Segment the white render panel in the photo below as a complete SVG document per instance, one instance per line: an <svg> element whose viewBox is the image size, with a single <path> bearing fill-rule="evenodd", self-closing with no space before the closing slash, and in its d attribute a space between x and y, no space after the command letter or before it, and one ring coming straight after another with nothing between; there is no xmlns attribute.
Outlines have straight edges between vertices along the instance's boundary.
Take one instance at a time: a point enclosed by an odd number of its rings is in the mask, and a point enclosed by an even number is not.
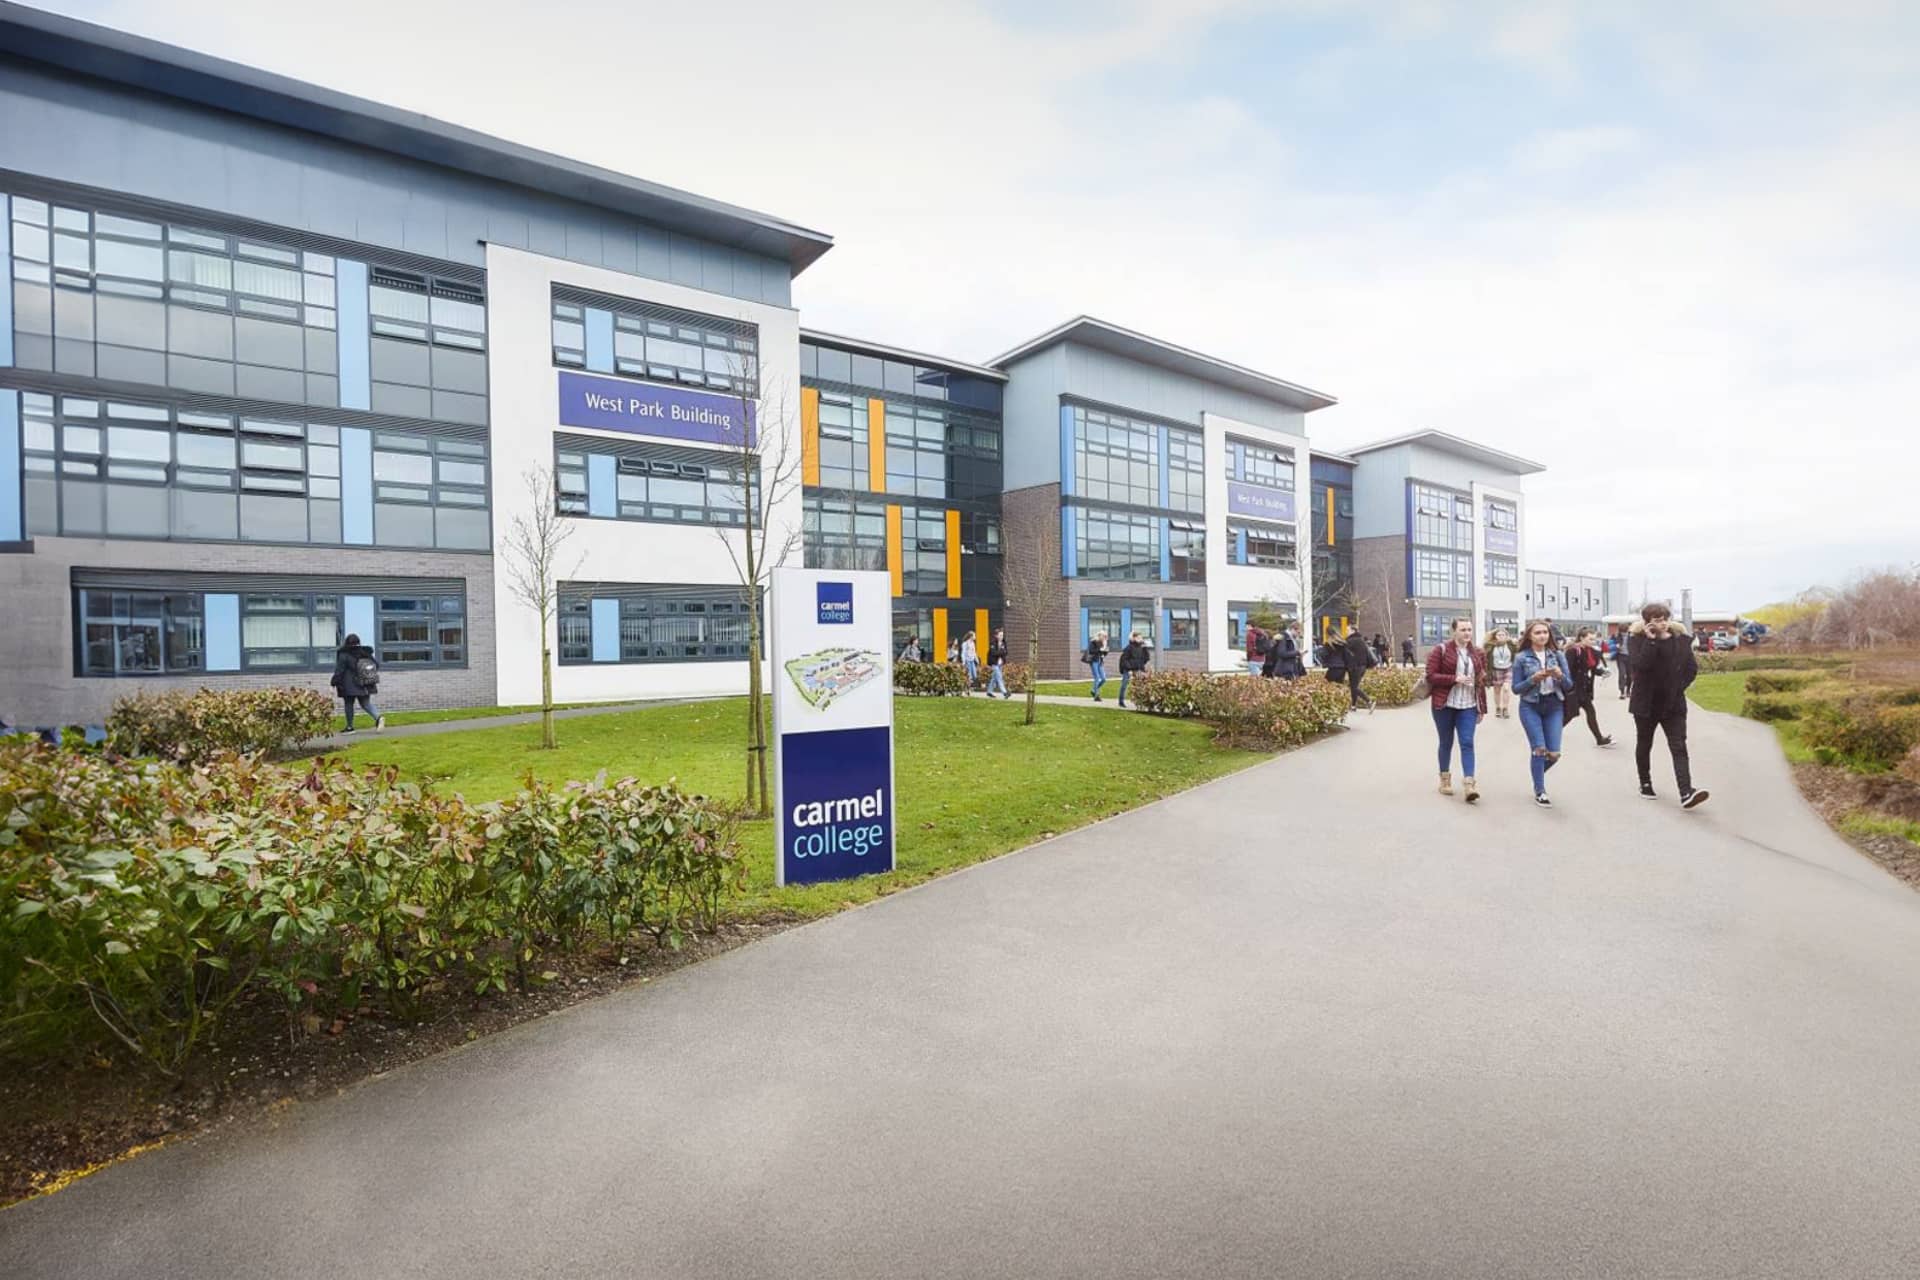
<svg viewBox="0 0 1920 1280"><path fill-rule="evenodd" d="M551 475L558 420L558 373L551 356L551 288L556 282L619 297L674 306L758 325L763 398L758 411L762 456L785 449L797 472L799 438L798 312L492 244L487 249L491 445L494 508L497 701L503 705L529 705L540 701L540 630L537 613L513 594L507 541L516 518L530 510L525 475L531 470ZM726 545L742 548L744 534L690 525L577 518L560 554L560 581L738 585L739 576ZM555 701L584 702L745 693L749 677L746 662L558 665L557 652L553 672ZM791 564L800 564L801 501L798 483L774 513L773 547L792 534ZM567 426L567 434L629 439L645 437Z"/></svg>
<svg viewBox="0 0 1920 1280"><path fill-rule="evenodd" d="M1473 580L1475 591L1475 610L1473 620L1476 635L1487 631L1487 615L1493 611L1509 611L1518 614L1523 625L1528 619L1528 575L1526 567L1527 523L1524 495L1517 489L1502 488L1473 481L1471 491L1475 515ZM1518 562L1518 587L1490 587L1486 581L1486 505L1491 500L1511 504L1517 512Z"/></svg>
<svg viewBox="0 0 1920 1280"><path fill-rule="evenodd" d="M1207 549L1206 633L1212 646L1206 656L1210 671L1244 667L1244 652L1227 647L1228 602L1265 600L1294 605L1296 616L1303 616L1302 599L1311 599L1310 560L1305 543L1305 523L1311 518L1310 457L1305 438L1287 431L1257 425L1205 411L1201 414L1206 470L1205 533ZM1227 556L1227 501L1224 465L1228 435L1292 451L1296 516L1294 526L1299 568L1295 570L1229 564Z"/></svg>

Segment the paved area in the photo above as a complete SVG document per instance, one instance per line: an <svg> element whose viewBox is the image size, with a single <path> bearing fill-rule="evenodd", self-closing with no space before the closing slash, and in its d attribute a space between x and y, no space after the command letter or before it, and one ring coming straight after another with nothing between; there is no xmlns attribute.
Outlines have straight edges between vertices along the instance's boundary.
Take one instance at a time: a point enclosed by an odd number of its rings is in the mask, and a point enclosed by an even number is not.
<svg viewBox="0 0 1920 1280"><path fill-rule="evenodd" d="M1919 1274L1920 898L1850 851L1800 805L1765 727L1695 713L1696 758L1715 801L1692 815L1633 795L1630 755L1570 737L1551 812L1530 806L1518 721L1484 727L1479 808L1433 795L1430 721L1421 708L1359 717L1350 733L1161 804L506 1033L245 1130L167 1148L0 1215L0 1275L11 1277L774 1277L1552 1276L1902 1277Z"/></svg>

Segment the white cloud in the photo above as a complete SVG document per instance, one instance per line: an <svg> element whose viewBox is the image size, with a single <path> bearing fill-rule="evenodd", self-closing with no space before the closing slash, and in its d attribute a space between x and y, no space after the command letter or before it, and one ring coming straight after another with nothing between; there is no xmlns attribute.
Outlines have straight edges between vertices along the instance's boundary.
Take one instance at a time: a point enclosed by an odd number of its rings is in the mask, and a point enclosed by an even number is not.
<svg viewBox="0 0 1920 1280"><path fill-rule="evenodd" d="M1567 173L1583 168L1593 160L1630 154L1641 146L1641 137L1635 129L1617 125L1596 125L1583 127L1547 130L1534 135L1515 149L1514 163L1523 170L1536 173Z"/></svg>

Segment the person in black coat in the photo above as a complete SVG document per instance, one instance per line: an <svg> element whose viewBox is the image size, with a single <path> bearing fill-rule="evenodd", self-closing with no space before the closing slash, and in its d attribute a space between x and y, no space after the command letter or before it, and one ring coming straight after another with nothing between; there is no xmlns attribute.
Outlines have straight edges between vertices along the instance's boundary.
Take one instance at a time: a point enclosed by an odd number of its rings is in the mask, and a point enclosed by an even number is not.
<svg viewBox="0 0 1920 1280"><path fill-rule="evenodd" d="M1298 678L1304 671L1297 623L1291 623L1276 635L1262 675L1287 679Z"/></svg>
<svg viewBox="0 0 1920 1280"><path fill-rule="evenodd" d="M1583 628L1562 655L1573 684L1565 699L1564 716L1569 723L1577 713L1584 713L1587 724L1598 746L1607 747L1613 744L1611 736L1603 734L1598 724L1595 703L1595 678L1603 660L1595 641L1593 628Z"/></svg>
<svg viewBox="0 0 1920 1280"><path fill-rule="evenodd" d="M1150 661L1150 650L1138 633L1131 635L1119 658L1120 688L1118 706L1126 707L1126 695L1133 675L1145 671Z"/></svg>
<svg viewBox="0 0 1920 1280"><path fill-rule="evenodd" d="M1345 677L1349 686L1351 705L1357 709L1364 703L1371 711L1373 703L1361 692L1361 685L1365 672L1376 663L1366 640L1357 630L1349 634L1343 646Z"/></svg>
<svg viewBox="0 0 1920 1280"><path fill-rule="evenodd" d="M1642 609L1642 618L1630 627L1628 654L1633 683L1628 706L1636 725L1636 760L1642 797L1655 798L1650 769L1653 736L1656 726L1665 734L1671 757L1683 808L1694 808L1708 800L1708 791L1693 787L1686 738L1687 703L1686 690L1697 675L1697 663L1688 631L1672 621L1669 606L1653 602Z"/></svg>
<svg viewBox="0 0 1920 1280"><path fill-rule="evenodd" d="M346 732L354 732L356 703L374 719L375 730L385 729L384 716L377 712L370 700L378 687L378 664L372 649L361 643L359 635L349 633L336 653L336 666L329 683L335 688L345 704Z"/></svg>

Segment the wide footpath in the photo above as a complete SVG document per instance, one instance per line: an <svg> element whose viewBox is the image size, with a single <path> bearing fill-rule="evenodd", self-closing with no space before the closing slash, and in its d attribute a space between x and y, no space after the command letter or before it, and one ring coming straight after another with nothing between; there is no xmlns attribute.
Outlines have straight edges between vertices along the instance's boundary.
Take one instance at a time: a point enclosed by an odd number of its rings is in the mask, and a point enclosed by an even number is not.
<svg viewBox="0 0 1920 1280"><path fill-rule="evenodd" d="M256 1125L167 1148L0 1215L0 1276L24 1277L925 1276L1908 1276L1919 1274L1920 899L1835 838L1800 802L1766 726L1694 712L1695 757L1713 803L1682 815L1662 760L1659 804L1635 796L1629 746L1601 753L1571 730L1551 812L1530 805L1519 722L1483 726L1478 809L1432 794L1431 721L1418 708L1358 717L1349 733L1159 804L500 1035Z"/></svg>

